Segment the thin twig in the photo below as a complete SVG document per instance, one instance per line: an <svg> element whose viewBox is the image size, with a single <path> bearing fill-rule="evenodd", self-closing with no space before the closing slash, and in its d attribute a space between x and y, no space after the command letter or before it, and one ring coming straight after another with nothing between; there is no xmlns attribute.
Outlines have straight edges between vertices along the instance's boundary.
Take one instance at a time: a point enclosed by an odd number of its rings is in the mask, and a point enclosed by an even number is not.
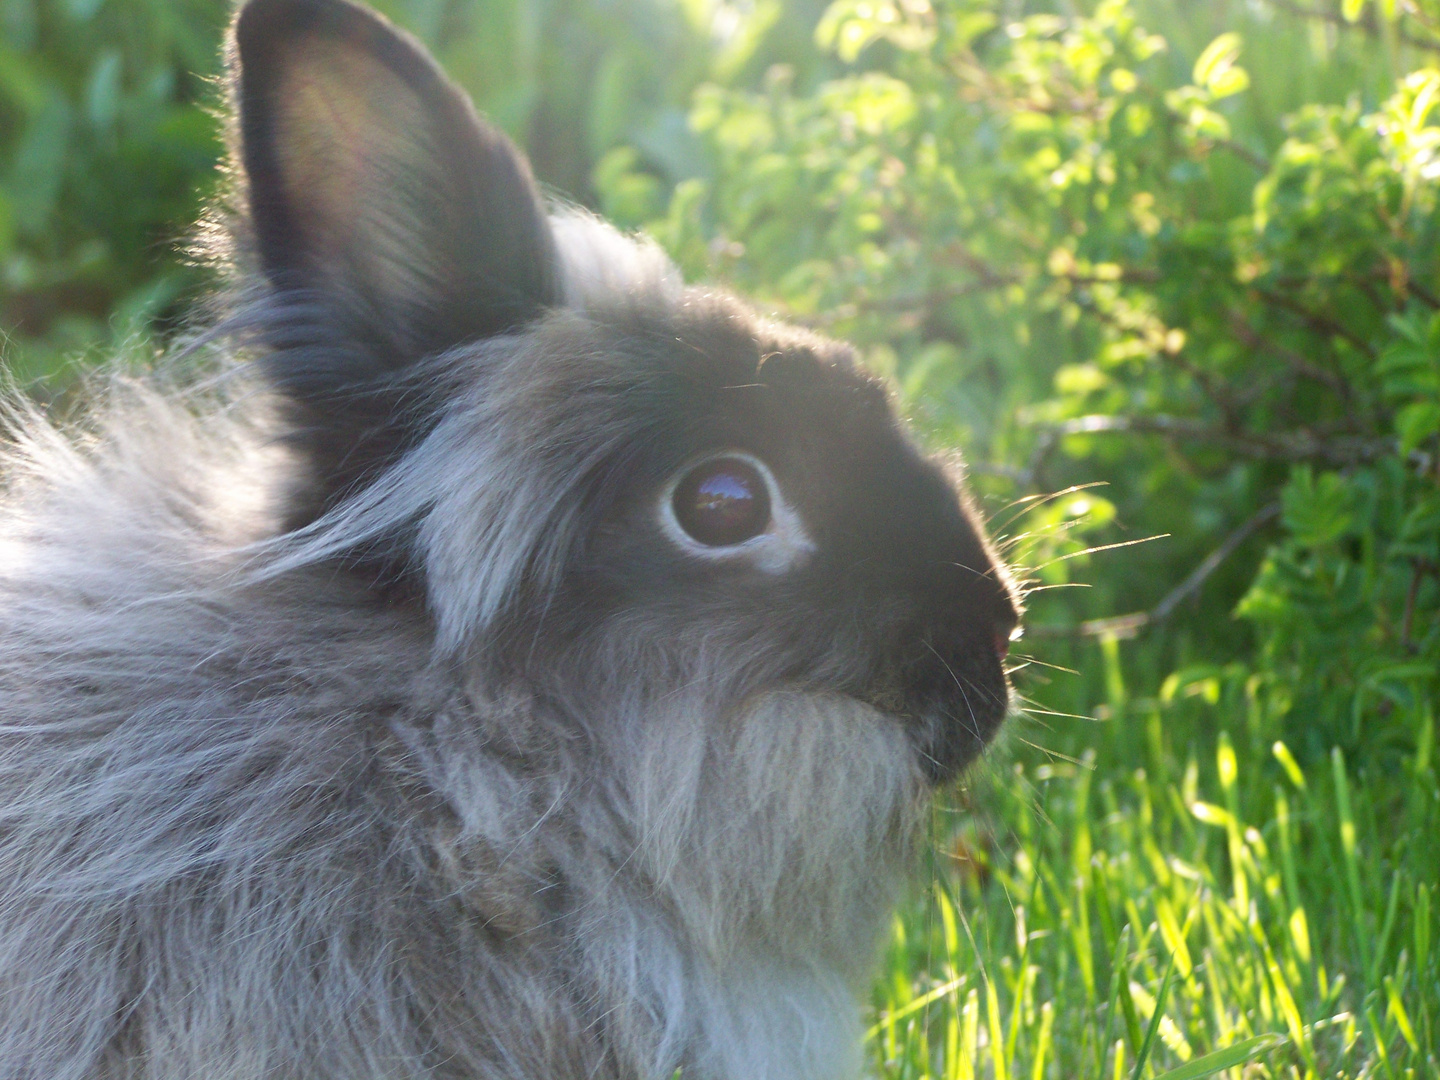
<svg viewBox="0 0 1440 1080"><path fill-rule="evenodd" d="M1121 267L1115 276L1102 276L1094 274L1084 274L1077 272L1060 272L1050 271L1051 276L1073 285L1089 285L1123 283L1155 284L1163 280L1160 271L1146 267Z"/></svg>
<svg viewBox="0 0 1440 1080"><path fill-rule="evenodd" d="M1279 514L1281 504L1276 501L1268 504L1227 536L1220 546L1202 561L1191 574L1164 598L1150 613L1152 622L1164 621L1180 603L1196 592L1208 577L1252 534Z"/></svg>
<svg viewBox="0 0 1440 1080"><path fill-rule="evenodd" d="M1412 280L1407 282L1407 291L1419 299L1428 307L1433 310L1440 309L1440 299Z"/></svg>
<svg viewBox="0 0 1440 1080"><path fill-rule="evenodd" d="M1272 164L1267 157L1232 139L1224 138L1210 138L1211 145L1228 151L1263 174L1269 173Z"/></svg>
<svg viewBox="0 0 1440 1080"><path fill-rule="evenodd" d="M1278 433L1274 435L1235 432L1187 418L1166 415L1134 416L1095 414L1075 418L1053 426L1042 434L1025 469L1032 486L1046 486L1040 483L1045 462L1065 436L1084 434L1150 434L1213 445L1250 458L1291 462L1313 461L1341 467L1365 463L1395 452L1395 441L1390 438L1368 438L1360 436L1337 436L1321 437L1306 431Z"/></svg>
<svg viewBox="0 0 1440 1080"><path fill-rule="evenodd" d="M1165 621L1179 605L1198 591L1203 584L1236 549L1280 512L1279 501L1268 504L1237 528L1188 575L1150 610L1086 621L1074 627L1050 625L1027 626L1025 635L1043 637L1132 637L1143 628Z"/></svg>
<svg viewBox="0 0 1440 1080"><path fill-rule="evenodd" d="M1413 640L1414 619L1420 586L1427 575L1435 575L1440 578L1440 565L1433 561L1421 558L1411 559L1412 567L1412 576L1407 592L1402 620L1401 637L1401 644L1407 651L1414 651L1416 646Z"/></svg>
<svg viewBox="0 0 1440 1080"><path fill-rule="evenodd" d="M1267 338L1252 327L1240 312L1233 312L1231 319L1231 330L1242 343L1251 349L1260 349L1270 353L1285 363L1297 374L1327 386L1343 399L1348 401L1352 395L1352 389L1348 381L1336 373L1323 368L1297 352Z"/></svg>
<svg viewBox="0 0 1440 1080"><path fill-rule="evenodd" d="M1173 352L1163 348L1159 354L1162 361L1174 366L1195 380L1206 397L1223 412L1228 426L1238 426L1238 416L1233 395L1228 385L1221 381L1217 381L1212 372L1190 360L1183 349ZM1087 313L1101 322L1125 333L1133 332L1133 328L1127 326L1112 312L1106 310L1081 294L1076 294L1074 298L1079 306Z"/></svg>
<svg viewBox="0 0 1440 1080"><path fill-rule="evenodd" d="M1314 311L1287 296L1264 289L1256 288L1255 293L1271 304L1288 311L1297 316L1312 329L1320 333L1343 338L1363 354L1372 359L1376 356L1373 346L1341 324L1320 313Z"/></svg>
<svg viewBox="0 0 1440 1080"><path fill-rule="evenodd" d="M1265 0L1271 6L1303 18L1309 18L1331 23L1345 29L1360 29L1374 36L1378 33L1378 27L1371 12L1367 9L1363 17L1357 21L1352 22L1344 18L1339 12L1313 8L1290 0ZM1417 48L1432 51L1440 51L1440 41L1418 38L1400 29L1397 35L1400 41Z"/></svg>
<svg viewBox="0 0 1440 1080"><path fill-rule="evenodd" d="M1424 569L1418 561L1413 561L1412 566L1412 576L1407 592L1402 620L1401 637L1401 646L1409 651L1414 648L1412 639L1414 616L1420 586L1424 576Z"/></svg>

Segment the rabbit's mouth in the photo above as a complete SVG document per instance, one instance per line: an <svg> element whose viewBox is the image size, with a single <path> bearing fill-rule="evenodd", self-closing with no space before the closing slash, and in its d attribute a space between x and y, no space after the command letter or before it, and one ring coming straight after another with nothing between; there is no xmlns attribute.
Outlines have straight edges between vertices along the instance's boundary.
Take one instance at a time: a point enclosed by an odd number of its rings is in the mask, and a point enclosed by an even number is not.
<svg viewBox="0 0 1440 1080"><path fill-rule="evenodd" d="M904 666L893 671L883 687L858 696L871 706L902 721L915 746L923 772L931 783L939 785L953 779L980 756L998 731L1010 709L1010 692L1002 661L1004 653L1000 647L942 650L925 641L921 650Z"/></svg>

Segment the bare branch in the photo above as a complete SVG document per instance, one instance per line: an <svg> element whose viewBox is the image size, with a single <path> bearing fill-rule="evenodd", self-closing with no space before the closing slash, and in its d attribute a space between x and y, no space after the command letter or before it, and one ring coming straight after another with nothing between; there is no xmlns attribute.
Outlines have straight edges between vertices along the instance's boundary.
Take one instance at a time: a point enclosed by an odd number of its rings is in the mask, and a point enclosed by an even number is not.
<svg viewBox="0 0 1440 1080"><path fill-rule="evenodd" d="M1396 452L1395 439L1340 435L1321 436L1303 430L1264 435L1252 432L1241 432L1213 426L1197 420L1160 414L1145 416L1127 416L1096 414L1071 419L1048 429L1040 438L1026 470L1032 485L1037 484L1046 462L1064 436L1082 434L1150 434L1216 446L1249 458L1294 462L1319 462L1336 468L1365 463Z"/></svg>
<svg viewBox="0 0 1440 1080"><path fill-rule="evenodd" d="M1417 647L1413 639L1414 618L1420 586L1425 576L1430 575L1440 576L1440 564L1430 560L1412 559L1412 576L1407 592L1402 620L1401 645L1408 651L1415 652Z"/></svg>
<svg viewBox="0 0 1440 1080"><path fill-rule="evenodd" d="M1193 571L1150 610L1088 621L1073 627L1045 625L1026 627L1026 634L1042 637L1133 637L1143 628L1165 621L1181 603L1196 593L1204 583L1243 542L1280 513L1280 503L1276 501L1268 504L1233 531Z"/></svg>
<svg viewBox="0 0 1440 1080"><path fill-rule="evenodd" d="M1312 329L1320 333L1343 338L1363 354L1373 359L1376 355L1373 346L1341 324L1318 312L1312 311L1287 296L1256 287L1255 292L1267 302L1297 316Z"/></svg>
<svg viewBox="0 0 1440 1080"><path fill-rule="evenodd" d="M1238 311L1231 316L1231 328L1236 337L1249 348L1263 350L1280 359L1297 374L1327 386L1343 399L1348 401L1352 395L1352 389L1348 381L1336 373L1320 367L1302 355L1262 335L1251 326Z"/></svg>
<svg viewBox="0 0 1440 1080"><path fill-rule="evenodd" d="M1427 290L1412 280L1406 283L1407 291L1419 299L1428 307L1433 310L1440 309L1440 298L1436 297Z"/></svg>
<svg viewBox="0 0 1440 1080"><path fill-rule="evenodd" d="M1372 12L1367 8L1362 18L1355 22L1348 21L1337 11L1316 8L1291 0L1265 0L1270 6L1297 16L1331 23L1345 29L1359 29L1374 36L1380 31ZM1432 51L1440 51L1440 40L1420 38L1399 29L1398 36L1400 41L1417 48Z"/></svg>
<svg viewBox="0 0 1440 1080"><path fill-rule="evenodd" d="M1263 174L1268 173L1271 167L1271 162L1267 157L1232 139L1226 138L1211 138L1209 141L1213 147L1228 151Z"/></svg>

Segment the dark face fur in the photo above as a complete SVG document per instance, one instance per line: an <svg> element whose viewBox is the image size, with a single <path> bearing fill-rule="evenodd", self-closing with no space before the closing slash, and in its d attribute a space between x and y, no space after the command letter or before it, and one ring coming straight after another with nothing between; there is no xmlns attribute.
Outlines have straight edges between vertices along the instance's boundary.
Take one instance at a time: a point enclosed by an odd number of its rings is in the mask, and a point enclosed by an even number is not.
<svg viewBox="0 0 1440 1080"><path fill-rule="evenodd" d="M604 425L628 432L571 492L572 506L585 508L563 574L541 602L532 592L491 640L492 656L536 686L562 679L583 686L638 640L662 643L674 666L642 664L631 670L665 672L651 692L663 695L699 673L719 683L715 695L732 702L779 687L844 693L908 719L927 774L937 780L950 776L980 753L1005 714L1008 694L1001 663L1017 614L1008 581L951 480L918 453L898 423L883 385L857 367L849 347L759 321L732 299L694 292L677 310L622 309L599 317L591 348L624 377L614 382L603 406L590 401ZM709 461L739 453L765 466L771 536L788 506L803 531L803 541L774 557L754 540L702 550L665 524L665 502L680 477Z"/></svg>
<svg viewBox="0 0 1440 1080"><path fill-rule="evenodd" d="M881 384L858 368L848 347L758 319L735 300L704 291L622 290L585 304L583 318L564 310L565 251L557 249L522 160L504 138L482 123L415 45L343 0L254 0L239 20L241 141L257 254L272 287L266 366L289 402L295 442L312 463L312 480L290 516L296 525L334 511L473 401L503 393L531 427L532 459L475 482L509 483L521 468L551 474L549 501L534 503L536 551L520 561L514 585L468 641L474 664L566 709L599 691L621 664L641 697L662 697L705 679L709 698L724 708L777 688L845 694L904 720L928 777L949 778L981 752L1007 711L1004 648L1019 616L1012 588L956 483L913 448ZM689 535L677 490L693 504L694 469L731 462L716 491L743 494L738 532ZM443 585L415 538L401 532L365 554L370 573L427 584L433 606Z"/></svg>

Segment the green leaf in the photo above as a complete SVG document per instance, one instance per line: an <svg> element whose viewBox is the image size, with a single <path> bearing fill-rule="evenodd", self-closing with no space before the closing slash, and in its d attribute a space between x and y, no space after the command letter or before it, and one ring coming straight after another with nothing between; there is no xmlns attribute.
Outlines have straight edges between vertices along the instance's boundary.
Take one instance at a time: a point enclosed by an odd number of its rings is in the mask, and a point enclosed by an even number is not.
<svg viewBox="0 0 1440 1080"><path fill-rule="evenodd" d="M1385 349L1376 364L1376 373L1381 376L1382 385L1386 395L1393 398L1440 390L1440 371L1435 363L1432 348L1401 340Z"/></svg>
<svg viewBox="0 0 1440 1080"><path fill-rule="evenodd" d="M114 123L121 98L122 57L118 49L112 48L101 50L92 69L85 95L87 117L91 125L98 129L107 129Z"/></svg>
<svg viewBox="0 0 1440 1080"><path fill-rule="evenodd" d="M875 41L884 39L902 50L916 52L928 48L935 36L932 24L917 17L908 5L899 4L892 0L835 0L825 12L815 30L815 41L822 49L833 50L845 63L853 63L862 51Z"/></svg>
<svg viewBox="0 0 1440 1080"><path fill-rule="evenodd" d="M16 224L21 232L34 235L47 229L64 178L73 124L73 110L58 87L54 87L45 103L32 118L23 135L11 164L8 178Z"/></svg>
<svg viewBox="0 0 1440 1080"><path fill-rule="evenodd" d="M1196 61L1193 70L1193 80L1196 85L1214 90L1215 81L1223 77L1233 66L1239 55L1243 43L1240 34L1233 32L1227 32L1219 35L1207 46Z"/></svg>
<svg viewBox="0 0 1440 1080"><path fill-rule="evenodd" d="M81 23L90 22L103 4L105 0L64 0L62 7L69 16L75 21Z"/></svg>
<svg viewBox="0 0 1440 1080"><path fill-rule="evenodd" d="M1318 547L1336 540L1349 530L1353 521L1352 492L1344 477L1334 473L1323 473L1317 479L1309 466L1295 469L1290 481L1282 492L1282 520L1297 541L1307 547Z"/></svg>
<svg viewBox="0 0 1440 1080"><path fill-rule="evenodd" d="M1285 1044L1288 1040L1282 1035L1271 1033L1248 1038L1225 1048L1204 1055L1159 1076L1154 1080L1202 1080L1225 1070L1246 1063L1261 1054Z"/></svg>
<svg viewBox="0 0 1440 1080"><path fill-rule="evenodd" d="M1430 401L1421 401L1405 406L1396 413L1395 427L1400 440L1400 447L1402 454L1408 454L1440 430L1440 402Z"/></svg>
<svg viewBox="0 0 1440 1080"><path fill-rule="evenodd" d="M1407 511L1398 531L1398 546L1406 544L1424 545L1428 542L1432 546L1440 535L1440 495L1432 494L1419 499Z"/></svg>
<svg viewBox="0 0 1440 1080"><path fill-rule="evenodd" d="M1227 97L1243 91L1249 87L1250 83L1249 75L1245 69L1237 66L1232 66L1213 76L1208 85L1215 99Z"/></svg>
<svg viewBox="0 0 1440 1080"><path fill-rule="evenodd" d="M1174 973L1176 958L1172 952L1167 965L1159 989L1156 995L1155 1006L1137 1055L1135 1065L1131 1075L1131 1080L1140 1080L1144 1073L1144 1069L1153 1048L1154 1040L1164 1017L1164 1010Z"/></svg>
<svg viewBox="0 0 1440 1080"><path fill-rule="evenodd" d="M1365 0L1342 0L1341 9L1341 13L1344 19L1348 22L1354 23L1358 20L1363 10Z"/></svg>
<svg viewBox="0 0 1440 1080"><path fill-rule="evenodd" d="M13 213L9 199L3 190L0 190L0 259L9 253L10 248L14 241L14 230Z"/></svg>

